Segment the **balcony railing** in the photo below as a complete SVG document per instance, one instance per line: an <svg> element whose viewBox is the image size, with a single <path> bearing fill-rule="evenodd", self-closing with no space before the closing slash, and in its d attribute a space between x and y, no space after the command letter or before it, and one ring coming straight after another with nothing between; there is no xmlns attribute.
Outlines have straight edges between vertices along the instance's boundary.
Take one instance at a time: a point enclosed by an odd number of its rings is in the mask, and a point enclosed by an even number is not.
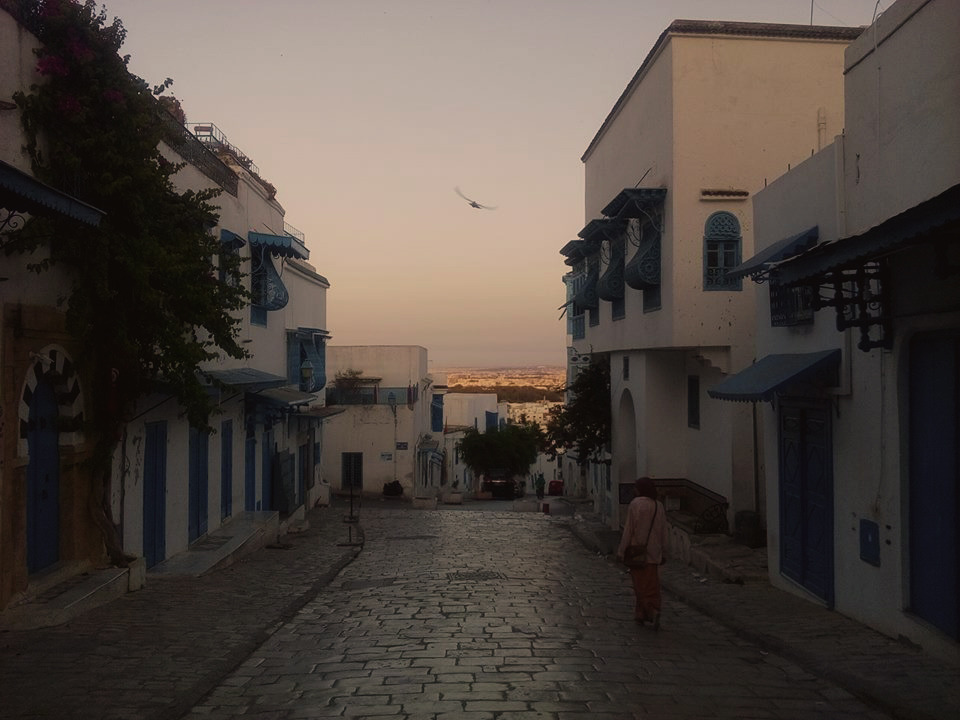
<svg viewBox="0 0 960 720"><path fill-rule="evenodd" d="M305 244L305 237L304 233L291 225L285 222L284 225L284 232L288 235L297 239L303 244Z"/></svg>
<svg viewBox="0 0 960 720"><path fill-rule="evenodd" d="M240 149L229 142L223 132L213 123L191 123L186 126L201 143L213 150L228 150L244 168L260 178L259 168Z"/></svg>
<svg viewBox="0 0 960 720"><path fill-rule="evenodd" d="M191 164L216 183L224 190L233 196L237 196L238 190L238 180L236 174L211 151L208 146L195 136L171 114L158 107L158 112L166 125L168 131L165 140L185 161Z"/></svg>
<svg viewBox="0 0 960 720"><path fill-rule="evenodd" d="M327 389L327 405L379 405L394 406L411 405L417 402L419 398L419 385L400 387L390 387L366 386L354 389L347 389L332 387Z"/></svg>

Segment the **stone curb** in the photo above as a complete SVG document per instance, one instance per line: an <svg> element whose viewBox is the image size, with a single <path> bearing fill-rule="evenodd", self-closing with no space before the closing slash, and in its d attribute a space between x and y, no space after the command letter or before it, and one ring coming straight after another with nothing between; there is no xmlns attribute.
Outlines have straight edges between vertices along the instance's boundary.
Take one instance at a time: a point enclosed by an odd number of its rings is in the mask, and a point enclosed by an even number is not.
<svg viewBox="0 0 960 720"><path fill-rule="evenodd" d="M952 716L952 708L944 708L942 713L931 714L913 703L910 697L903 697L897 688L881 670L877 668L876 680L833 663L822 653L805 649L797 643L778 635L753 629L745 618L722 608L722 602L712 602L708 590L701 592L685 587L681 577L670 577L677 571L670 567L662 575L663 589L677 600L714 620L741 638L757 645L762 649L789 660L816 676L834 683L859 699L899 720L939 720ZM586 548L604 556L610 563L615 563L616 540L611 543L613 532L603 527L592 528L591 523L564 518L557 521L582 541ZM719 563L715 569L707 551L700 560L709 564L703 574L710 578L709 582L744 586L729 575ZM692 566L683 566L691 571L698 569ZM857 621L847 619L851 624Z"/></svg>
<svg viewBox="0 0 960 720"><path fill-rule="evenodd" d="M342 570L355 560L362 550L363 530L357 523L354 527L359 538L359 546L346 548L328 569L319 575L309 587L294 597L276 613L269 624L255 630L237 646L189 690L183 692L168 706L153 716L157 720L179 720L218 686L223 679L235 671L250 655L330 584Z"/></svg>

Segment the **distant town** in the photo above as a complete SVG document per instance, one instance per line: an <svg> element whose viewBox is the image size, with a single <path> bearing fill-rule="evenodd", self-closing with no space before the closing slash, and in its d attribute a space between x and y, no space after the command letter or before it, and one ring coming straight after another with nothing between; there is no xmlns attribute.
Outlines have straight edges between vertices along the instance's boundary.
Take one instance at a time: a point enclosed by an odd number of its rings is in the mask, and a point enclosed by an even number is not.
<svg viewBox="0 0 960 720"><path fill-rule="evenodd" d="M566 375L566 368L559 366L531 366L523 367L465 368L460 367L437 370L434 374L447 374L447 385L451 388L456 385L464 388L506 386L527 386L547 390L555 390L565 385Z"/></svg>
<svg viewBox="0 0 960 720"><path fill-rule="evenodd" d="M557 403L563 400L562 388L565 383L566 371L564 367L544 366L488 368L451 368L435 371L435 376L446 375L448 392L481 393L496 393L499 402L514 403Z"/></svg>

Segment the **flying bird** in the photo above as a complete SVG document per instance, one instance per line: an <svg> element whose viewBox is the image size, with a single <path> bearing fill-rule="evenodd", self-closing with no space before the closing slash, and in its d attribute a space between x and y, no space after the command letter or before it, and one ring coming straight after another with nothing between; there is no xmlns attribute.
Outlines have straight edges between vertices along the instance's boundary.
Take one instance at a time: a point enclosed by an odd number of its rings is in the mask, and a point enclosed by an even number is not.
<svg viewBox="0 0 960 720"><path fill-rule="evenodd" d="M480 203L468 197L462 193L459 187L455 187L455 192L462 198L467 201L470 206L476 209L495 210L497 206L487 206Z"/></svg>

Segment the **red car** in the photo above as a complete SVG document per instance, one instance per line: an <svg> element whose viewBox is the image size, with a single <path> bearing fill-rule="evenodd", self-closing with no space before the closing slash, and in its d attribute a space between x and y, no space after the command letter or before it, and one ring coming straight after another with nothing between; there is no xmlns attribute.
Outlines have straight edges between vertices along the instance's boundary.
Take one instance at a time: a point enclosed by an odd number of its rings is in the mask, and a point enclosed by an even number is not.
<svg viewBox="0 0 960 720"><path fill-rule="evenodd" d="M554 480L549 482L548 489L548 495L553 496L563 496L563 481L559 480Z"/></svg>

